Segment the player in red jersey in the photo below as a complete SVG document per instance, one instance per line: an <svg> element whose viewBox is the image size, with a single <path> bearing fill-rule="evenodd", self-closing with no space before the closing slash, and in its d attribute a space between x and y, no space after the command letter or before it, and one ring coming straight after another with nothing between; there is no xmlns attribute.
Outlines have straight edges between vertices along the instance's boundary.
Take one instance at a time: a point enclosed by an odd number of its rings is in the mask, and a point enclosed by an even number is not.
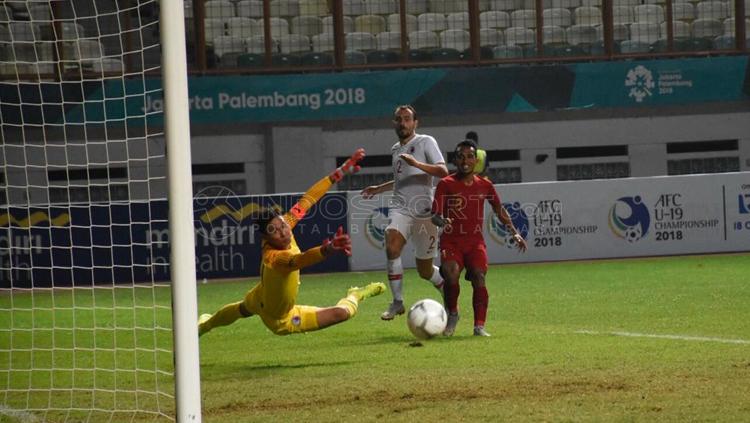
<svg viewBox="0 0 750 423"><path fill-rule="evenodd" d="M474 335L481 336L489 336L484 327L487 313L489 295L485 283L488 262L482 227L484 216L484 200L488 201L499 220L509 229L520 252L526 251L528 245L513 224L490 180L478 176L473 172L477 161L477 146L472 140L465 140L458 144L455 151L455 164L458 171L440 180L435 193L432 210L433 216L432 220L435 225L444 228L440 237L441 272L445 280L444 291L445 304L448 312L448 323L444 332L447 337L453 335L458 321L458 299L460 291L459 279L464 266L466 270L466 278L471 281L473 289Z"/></svg>

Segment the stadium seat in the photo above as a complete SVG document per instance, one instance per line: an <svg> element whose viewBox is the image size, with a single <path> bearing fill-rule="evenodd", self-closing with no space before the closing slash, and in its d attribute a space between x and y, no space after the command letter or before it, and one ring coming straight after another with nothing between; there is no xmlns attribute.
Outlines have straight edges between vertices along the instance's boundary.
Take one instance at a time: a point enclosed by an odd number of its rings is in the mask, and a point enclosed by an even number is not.
<svg viewBox="0 0 750 423"><path fill-rule="evenodd" d="M349 65L363 65L367 63L366 58L366 54L360 51L345 51L345 63Z"/></svg>
<svg viewBox="0 0 750 423"><path fill-rule="evenodd" d="M571 45L592 44L596 42L598 38L598 35L595 27L591 25L580 25L576 24L566 29L566 37L567 43Z"/></svg>
<svg viewBox="0 0 750 423"><path fill-rule="evenodd" d="M399 53L393 50L375 50L367 53L367 64L383 64L398 63L401 57Z"/></svg>
<svg viewBox="0 0 750 423"><path fill-rule="evenodd" d="M729 17L729 10L726 2L711 0L709 1L700 1L697 5L696 15L698 19L715 19L720 20Z"/></svg>
<svg viewBox="0 0 750 423"><path fill-rule="evenodd" d="M733 18L728 18L724 20L723 24L724 28L724 34L733 35L735 32L736 19L732 17ZM745 18L745 30L746 36L750 36L750 18ZM746 15L750 12L750 11L746 11Z"/></svg>
<svg viewBox="0 0 750 423"><path fill-rule="evenodd" d="M709 38L713 39L718 36L723 34L724 30L723 23L716 19L708 19L700 18L695 20L692 24L692 36L695 38Z"/></svg>
<svg viewBox="0 0 750 423"><path fill-rule="evenodd" d="M522 0L490 0L489 10L494 11L511 11L522 8Z"/></svg>
<svg viewBox="0 0 750 423"><path fill-rule="evenodd" d="M272 17L269 18L270 22L271 35L274 37L278 37L282 35L290 34L289 27L289 23L284 18Z"/></svg>
<svg viewBox="0 0 750 423"><path fill-rule="evenodd" d="M231 53L235 53L239 54L245 52L245 46L242 38L235 36L220 36L213 39L213 45L214 53L219 60L220 61L225 54Z"/></svg>
<svg viewBox="0 0 750 423"><path fill-rule="evenodd" d="M399 6L397 1L393 0L366 0L366 11L368 14L379 15L388 15L398 13Z"/></svg>
<svg viewBox="0 0 750 423"><path fill-rule="evenodd" d="M654 42L658 40L661 36L659 28L659 24L655 23L634 23L630 25L630 40L634 41L643 42L649 44Z"/></svg>
<svg viewBox="0 0 750 423"><path fill-rule="evenodd" d="M507 12L503 11L496 11L493 10L480 13L480 28L504 29L511 26L511 21L510 16Z"/></svg>
<svg viewBox="0 0 750 423"><path fill-rule="evenodd" d="M469 16L468 12L455 12L447 15L446 20L448 29L469 30Z"/></svg>
<svg viewBox="0 0 750 423"><path fill-rule="evenodd" d="M291 33L300 35L311 36L319 34L323 32L323 22L321 18L316 16L296 16L291 18Z"/></svg>
<svg viewBox="0 0 750 423"><path fill-rule="evenodd" d="M620 43L620 51L622 54L645 53L650 52L650 43L642 41L629 40L625 40Z"/></svg>
<svg viewBox="0 0 750 423"><path fill-rule="evenodd" d="M315 66L332 65L334 64L334 60L332 55L328 53L318 52L312 52L301 55L301 64L304 66Z"/></svg>
<svg viewBox="0 0 750 423"><path fill-rule="evenodd" d="M504 43L504 38L502 30L500 30L489 28L483 28L479 30L480 46L482 47L486 46L493 47Z"/></svg>
<svg viewBox="0 0 750 423"><path fill-rule="evenodd" d="M217 67L222 68L237 68L237 63L238 57L245 53L230 52L232 53L224 53L221 57L217 56L217 62L216 60Z"/></svg>
<svg viewBox="0 0 750 423"><path fill-rule="evenodd" d="M347 16L354 16L354 17L367 14L364 0L342 0L342 4L343 14Z"/></svg>
<svg viewBox="0 0 750 423"><path fill-rule="evenodd" d="M238 67L251 67L253 68L262 67L265 65L264 60L264 56L261 54L251 53L247 53L241 55L237 57L237 63Z"/></svg>
<svg viewBox="0 0 750 423"><path fill-rule="evenodd" d="M629 24L634 22L633 8L630 6L613 6L613 24Z"/></svg>
<svg viewBox="0 0 750 423"><path fill-rule="evenodd" d="M424 13L428 12L428 4L427 0L406 0L406 14L418 15Z"/></svg>
<svg viewBox="0 0 750 423"><path fill-rule="evenodd" d="M612 3L614 7L622 6L631 8L637 5L642 4L640 0L613 0Z"/></svg>
<svg viewBox="0 0 750 423"><path fill-rule="evenodd" d="M437 13L445 14L457 12L463 12L468 11L468 1L464 0L428 0L428 7L430 12Z"/></svg>
<svg viewBox="0 0 750 423"><path fill-rule="evenodd" d="M227 34L225 20L218 18L206 18L204 21L204 33L205 39L207 43L212 43L214 39Z"/></svg>
<svg viewBox="0 0 750 423"><path fill-rule="evenodd" d="M713 49L713 39L709 38L693 38L691 39L684 40L685 45L685 49L689 51L709 51Z"/></svg>
<svg viewBox="0 0 750 423"><path fill-rule="evenodd" d="M322 18L323 26L323 33L328 33L333 34L333 16L326 16ZM348 16L343 16L343 32L345 33L354 32L354 19Z"/></svg>
<svg viewBox="0 0 750 423"><path fill-rule="evenodd" d="M325 33L312 36L311 41L312 41L313 51L318 52L330 52L334 51L335 45L333 33Z"/></svg>
<svg viewBox="0 0 750 423"><path fill-rule="evenodd" d="M725 34L717 37L714 39L713 44L714 49L721 50L728 50L736 48L736 41L734 36Z"/></svg>
<svg viewBox="0 0 750 423"><path fill-rule="evenodd" d="M490 60L494 58L493 50L494 46L480 46L480 60ZM461 60L473 60L471 48L466 48L461 54Z"/></svg>
<svg viewBox="0 0 750 423"><path fill-rule="evenodd" d="M517 45L521 45L534 44L536 39L534 30L528 28L512 27L505 30L505 34L506 44L510 46Z"/></svg>
<svg viewBox="0 0 750 423"><path fill-rule="evenodd" d="M582 25L601 25L602 21L602 14L601 10L597 7L589 6L582 6L575 9L574 14L574 20L575 24Z"/></svg>
<svg viewBox="0 0 750 423"><path fill-rule="evenodd" d="M571 26L572 22L571 12L567 9L561 8L552 8L543 10L543 25L547 26L549 25L553 25L565 28Z"/></svg>
<svg viewBox="0 0 750 423"><path fill-rule="evenodd" d="M673 10L673 20L676 20L688 22L692 22L695 18L695 12L694 7L692 3L682 2L677 2L672 4Z"/></svg>
<svg viewBox="0 0 750 423"><path fill-rule="evenodd" d="M227 0L213 0L205 3L205 17L210 18L227 19L236 16L234 3Z"/></svg>
<svg viewBox="0 0 750 423"><path fill-rule="evenodd" d="M354 24L355 32L367 32L373 35L386 31L386 22L384 17L376 15L363 15L357 16L354 20Z"/></svg>
<svg viewBox="0 0 750 423"><path fill-rule="evenodd" d="M263 35L263 29L262 24L252 18L244 17L233 17L228 20L227 25L227 29L228 35L242 38L246 38L257 35Z"/></svg>
<svg viewBox="0 0 750 423"><path fill-rule="evenodd" d="M409 62L431 62L432 56L430 50L420 49L411 49L408 53L408 58Z"/></svg>
<svg viewBox="0 0 750 423"><path fill-rule="evenodd" d="M411 49L439 48L440 44L438 35L432 31L424 31L420 30L409 33L409 39Z"/></svg>
<svg viewBox="0 0 750 423"><path fill-rule="evenodd" d="M634 7L634 16L635 22L644 23L659 23L664 22L665 18L665 14L664 10L661 6L654 4L642 4Z"/></svg>
<svg viewBox="0 0 750 423"><path fill-rule="evenodd" d="M536 28L536 13L534 10L526 9L516 10L511 13L511 19L513 27L526 28Z"/></svg>
<svg viewBox="0 0 750 423"><path fill-rule="evenodd" d="M352 32L345 35L346 51L366 51L375 50L377 47L375 37L371 33L367 32Z"/></svg>
<svg viewBox="0 0 750 423"><path fill-rule="evenodd" d="M458 61L462 59L461 51L451 48L439 48L430 51L431 57L431 61L436 62L447 62Z"/></svg>
<svg viewBox="0 0 750 423"><path fill-rule="evenodd" d="M301 56L295 54L277 53L272 55L272 65L282 67L293 67L301 65Z"/></svg>
<svg viewBox="0 0 750 423"><path fill-rule="evenodd" d="M279 36L278 40L280 48L280 52L288 54L295 53L306 53L311 51L310 41L307 36L298 34L285 34Z"/></svg>
<svg viewBox="0 0 750 423"><path fill-rule="evenodd" d="M401 49L401 36L400 32L392 32L388 31L376 35L376 44L378 50L386 50ZM369 59L368 62L372 62Z"/></svg>
<svg viewBox="0 0 750 423"><path fill-rule="evenodd" d="M119 74L124 72L124 66L121 60L110 58L100 58L91 62L92 67L92 71L98 74L103 73L117 73Z"/></svg>
<svg viewBox="0 0 750 423"><path fill-rule="evenodd" d="M263 18L263 2L260 0L242 0L237 3L236 11L238 17L246 17L256 19Z"/></svg>
<svg viewBox="0 0 750 423"><path fill-rule="evenodd" d="M673 38L678 39L690 38L692 33L690 24L682 21L677 21L675 20L672 26ZM666 37L668 28L667 26L667 22L660 23L660 34L664 37Z"/></svg>
<svg viewBox="0 0 750 423"><path fill-rule="evenodd" d="M300 14L299 0L271 0L269 5L270 11L271 16L280 17L292 17L301 15Z"/></svg>
<svg viewBox="0 0 750 423"><path fill-rule="evenodd" d="M325 0L299 0L300 16L317 16L322 17L330 15L331 11L329 11L327 1Z"/></svg>
<svg viewBox="0 0 750 423"><path fill-rule="evenodd" d="M461 51L469 47L470 43L470 36L469 31L457 29L449 29L440 33L440 46L443 48L454 49L458 51Z"/></svg>
<svg viewBox="0 0 750 423"><path fill-rule="evenodd" d="M447 23L445 17L442 13L435 13L427 12L429 13L424 13L417 16L418 26L418 31L432 31L439 32L447 29Z"/></svg>
<svg viewBox="0 0 750 423"><path fill-rule="evenodd" d="M258 36L249 37L245 39L245 48L247 53L265 54L265 45L264 36L260 35ZM276 39L272 39L270 48L272 53L278 52L278 42Z"/></svg>
<svg viewBox="0 0 750 423"><path fill-rule="evenodd" d="M545 25L542 29L542 40L543 44L562 44L566 42L566 38L565 31L562 27L554 25Z"/></svg>
<svg viewBox="0 0 750 423"><path fill-rule="evenodd" d="M401 15L397 14L392 14L387 17L387 30L391 32L400 32L401 28ZM407 33L409 32L416 31L418 28L417 17L410 14L406 14L405 17L406 27Z"/></svg>

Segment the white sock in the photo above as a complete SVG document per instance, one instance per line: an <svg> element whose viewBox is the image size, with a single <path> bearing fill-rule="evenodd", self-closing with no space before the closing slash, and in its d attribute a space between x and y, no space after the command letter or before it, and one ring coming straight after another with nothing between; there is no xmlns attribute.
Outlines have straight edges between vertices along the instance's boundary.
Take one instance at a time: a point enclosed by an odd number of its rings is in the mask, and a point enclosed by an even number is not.
<svg viewBox="0 0 750 423"><path fill-rule="evenodd" d="M444 281L440 273L439 267L433 265L433 273L431 277L430 276L430 281L437 287L442 287L444 283Z"/></svg>
<svg viewBox="0 0 750 423"><path fill-rule="evenodd" d="M389 285L391 289L394 301L403 302L402 290L403 270L401 259L399 256L398 258L391 260L387 260L387 270L389 282Z"/></svg>

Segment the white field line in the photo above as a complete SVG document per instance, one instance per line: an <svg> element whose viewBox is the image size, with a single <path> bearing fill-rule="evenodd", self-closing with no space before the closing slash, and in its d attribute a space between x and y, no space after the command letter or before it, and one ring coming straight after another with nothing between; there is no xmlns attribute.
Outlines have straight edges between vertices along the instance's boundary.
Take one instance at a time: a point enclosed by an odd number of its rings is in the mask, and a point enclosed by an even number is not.
<svg viewBox="0 0 750 423"><path fill-rule="evenodd" d="M597 335L608 335L639 338L648 338L663 339L687 341L711 342L733 344L750 345L750 340L738 339L731 339L711 337L692 336L665 334L652 334L618 331L604 332L589 330L579 330L574 332L578 334Z"/></svg>
<svg viewBox="0 0 750 423"><path fill-rule="evenodd" d="M38 418L34 415L30 413L21 410L17 410L13 409L0 405L0 416L7 416L12 418L19 419L24 422L39 422Z"/></svg>

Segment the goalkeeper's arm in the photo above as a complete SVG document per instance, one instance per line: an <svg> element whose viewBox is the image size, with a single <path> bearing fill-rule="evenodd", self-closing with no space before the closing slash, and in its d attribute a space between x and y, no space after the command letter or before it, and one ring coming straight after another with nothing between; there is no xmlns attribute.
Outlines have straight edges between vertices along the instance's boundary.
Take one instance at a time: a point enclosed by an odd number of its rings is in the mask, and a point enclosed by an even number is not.
<svg viewBox="0 0 750 423"><path fill-rule="evenodd" d="M319 180L303 194L299 201L295 204L285 216L287 223L293 228L299 220L303 218L309 209L323 197L333 184L341 180L346 175L355 173L360 170L359 162L365 157L365 150L360 148L348 159L342 165L327 176Z"/></svg>

